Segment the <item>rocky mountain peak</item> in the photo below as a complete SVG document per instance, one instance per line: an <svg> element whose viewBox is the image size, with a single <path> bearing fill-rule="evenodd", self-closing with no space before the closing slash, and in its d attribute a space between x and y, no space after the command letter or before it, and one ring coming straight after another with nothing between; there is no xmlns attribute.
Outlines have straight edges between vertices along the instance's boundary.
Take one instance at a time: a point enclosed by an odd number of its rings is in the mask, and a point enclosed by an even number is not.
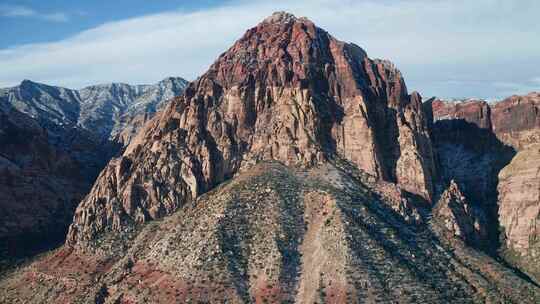
<svg viewBox="0 0 540 304"><path fill-rule="evenodd" d="M25 80L21 81L20 85L23 86L30 86L35 84L36 83L28 79L23 79Z"/></svg>
<svg viewBox="0 0 540 304"><path fill-rule="evenodd" d="M186 83L188 82L184 79L180 77L169 76L158 82L159 83Z"/></svg>
<svg viewBox="0 0 540 304"><path fill-rule="evenodd" d="M96 135L103 141L114 140L119 132L125 130L125 126L134 120L138 120L132 129L129 125L130 133L138 129L142 121L144 121L149 117L135 117L145 113L152 114L167 101L181 93L187 84L185 80L179 77L169 77L153 85L131 85L123 83L108 83L89 86L79 90L75 90L43 84L24 79L19 86L1 90L0 99L3 99L18 110L35 118L46 124L51 124L49 129L64 125L78 126ZM122 142L128 141L131 136L124 136Z"/></svg>
<svg viewBox="0 0 540 304"><path fill-rule="evenodd" d="M263 20L263 23L284 23L294 21L298 20L297 19L293 14L283 11L277 11L272 14L272 15L268 17Z"/></svg>
<svg viewBox="0 0 540 304"><path fill-rule="evenodd" d="M73 245L90 240L107 230L124 231L135 224L162 217L170 213L233 176L243 167L262 160L276 160L290 166L308 166L343 159L376 178L399 184L405 191L430 200L432 193L433 160L426 120L422 111L420 95L408 95L401 73L386 61L371 60L359 46L339 41L306 19L299 22L264 22L250 29L199 78L188 85L183 95L172 102L133 139L123 156L111 162L98 179L92 191L79 207L68 237L68 243ZM276 14L270 20L293 20L288 14Z"/></svg>
<svg viewBox="0 0 540 304"><path fill-rule="evenodd" d="M0 272L4 258L25 255L42 246L50 246L63 240L78 203L87 194L98 175L113 155L117 155L142 125L172 98L182 92L187 82L180 78L172 77L154 85L130 85L118 83L91 86L82 90L75 90L24 80L20 85L0 90L0 211Z"/></svg>

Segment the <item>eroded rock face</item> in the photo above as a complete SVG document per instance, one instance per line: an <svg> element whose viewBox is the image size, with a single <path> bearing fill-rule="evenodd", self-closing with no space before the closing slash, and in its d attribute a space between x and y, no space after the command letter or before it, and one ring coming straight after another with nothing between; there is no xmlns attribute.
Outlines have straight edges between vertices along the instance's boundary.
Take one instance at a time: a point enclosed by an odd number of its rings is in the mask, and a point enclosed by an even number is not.
<svg viewBox="0 0 540 304"><path fill-rule="evenodd" d="M452 180L449 186L442 195L433 211L433 217L443 225L451 236L460 238L470 245L480 245L481 242L487 241L488 234L486 228L486 221L485 216L481 210L476 208L469 204L459 189L458 185Z"/></svg>
<svg viewBox="0 0 540 304"><path fill-rule="evenodd" d="M351 161L359 168L380 179L397 183L407 191L429 200L432 194L433 157L420 97L416 92L409 96L400 73L390 62L369 59L364 51L356 45L340 42L305 18L277 15L251 29L214 63L206 73L187 87L184 93L144 127L119 159L112 161L102 173L90 194L79 206L68 236L68 244L72 245L92 239L107 229L120 230L129 228L131 223L142 222L169 214L180 206L232 176L244 165L259 160L278 160L288 165L309 166L339 156Z"/></svg>
<svg viewBox="0 0 540 304"><path fill-rule="evenodd" d="M519 150L527 147L528 145L540 142L540 136L538 131L540 128L540 93L534 92L521 96L515 95L490 105L486 101L480 100L468 100L461 102L447 102L440 100L432 100L430 103L435 121L452 120L462 120L475 125L479 128L488 130L495 134L500 141Z"/></svg>
<svg viewBox="0 0 540 304"><path fill-rule="evenodd" d="M491 109L487 102L482 100L468 100L461 102L445 102L445 101L436 99L432 101L432 112L433 110L435 120L443 120L462 119L467 122L472 123L483 129L491 129L492 126L491 121Z"/></svg>
<svg viewBox="0 0 540 304"><path fill-rule="evenodd" d="M512 96L502 101L495 104L492 111L493 131L502 141L514 147L518 150L522 150L533 144L540 143L540 93L535 92L522 96Z"/></svg>
<svg viewBox="0 0 540 304"><path fill-rule="evenodd" d="M518 152L509 165L500 172L498 189L499 193L499 219L502 231L504 242L503 255L522 269L540 281L540 144L535 144L524 150Z"/></svg>
<svg viewBox="0 0 540 304"><path fill-rule="evenodd" d="M498 138L517 149L517 153L510 163L498 174L499 181L498 188L499 219L503 241L502 248L503 255L512 263L528 274L538 282L540 282L540 227L539 223L540 213L540 93L531 93L524 96L512 96L500 102L493 106L493 129Z"/></svg>

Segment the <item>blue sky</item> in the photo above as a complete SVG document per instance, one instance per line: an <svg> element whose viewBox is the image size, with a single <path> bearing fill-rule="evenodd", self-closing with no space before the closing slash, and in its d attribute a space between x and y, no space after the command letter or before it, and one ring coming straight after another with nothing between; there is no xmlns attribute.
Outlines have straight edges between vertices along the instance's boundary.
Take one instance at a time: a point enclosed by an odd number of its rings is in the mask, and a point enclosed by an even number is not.
<svg viewBox="0 0 540 304"><path fill-rule="evenodd" d="M0 0L0 27L2 35L0 42L0 48L4 48L22 44L53 41L65 38L104 23L168 11L177 10L191 11L210 8L219 5L224 5L228 1L208 0L187 1L175 0L166 1L122 0L95 0L91 1L55 0Z"/></svg>
<svg viewBox="0 0 540 304"><path fill-rule="evenodd" d="M104 1L30 0L24 1L0 0L0 87L13 86L26 79L75 88L102 82L154 83L167 76L181 76L191 80L202 74L218 55L225 50L248 29L276 10L287 10L299 16L306 16L339 39L355 43L363 47L371 58L384 58L393 61L403 73L409 90L417 90L425 96L499 98L540 89L540 23L538 19L540 1L532 0L511 1L507 0L408 0L296 0L284 1L238 0L168 1L114 0Z"/></svg>

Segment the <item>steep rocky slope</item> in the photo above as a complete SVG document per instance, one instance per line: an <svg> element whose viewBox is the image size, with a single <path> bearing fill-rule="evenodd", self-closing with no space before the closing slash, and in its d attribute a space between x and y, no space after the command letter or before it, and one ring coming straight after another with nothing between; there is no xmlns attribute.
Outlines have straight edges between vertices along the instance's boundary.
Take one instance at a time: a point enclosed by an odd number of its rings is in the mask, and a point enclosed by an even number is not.
<svg viewBox="0 0 540 304"><path fill-rule="evenodd" d="M187 81L178 77L169 77L156 84L158 85L147 86L143 93L138 96L132 101L128 105L121 115L116 119L110 135L110 137L113 141L121 143L123 146L127 146L131 140L136 134L146 121L153 117L156 112L164 107L166 103L174 97L180 95L187 85Z"/></svg>
<svg viewBox="0 0 540 304"><path fill-rule="evenodd" d="M540 141L540 93L531 93L524 96L513 96L491 105L484 101L472 100L461 102L445 102L438 100L431 100L424 105L435 119L432 129L432 139L440 165L439 171L443 180L455 179L463 190L464 194L473 204L481 207L486 211L488 218L487 228L491 230L490 244L499 244L496 240L501 239L500 248L495 246L505 258L540 282L538 243L538 220L540 216L540 199L538 195L540 158L538 154L538 145Z"/></svg>
<svg viewBox="0 0 540 304"><path fill-rule="evenodd" d="M494 106L493 127L494 131L502 141L511 145L517 150L517 154L505 168L500 172L498 189L499 195L499 219L502 231L503 243L502 254L511 262L540 282L540 152L540 93L532 93L525 96L513 96L502 101Z"/></svg>
<svg viewBox="0 0 540 304"><path fill-rule="evenodd" d="M323 164L309 169L295 168L274 162L262 162L242 169L232 180L217 187L163 220L148 223L130 234L107 233L84 251L67 247L61 248L21 271L9 275L0 282L0 289L5 291L0 297L5 303L30 302L113 303L224 303L442 303L534 303L540 300L539 290L490 258L467 247L455 240L447 240L439 231L424 224L410 225L387 205L387 201L373 191L378 182L364 183L362 177L370 178L356 169L348 171L331 164Z"/></svg>
<svg viewBox="0 0 540 304"><path fill-rule="evenodd" d="M518 150L526 149L530 145L540 143L540 93L534 92L527 95L521 96L512 96L497 103L492 107L493 114L491 118L494 132L500 140L513 147Z"/></svg>
<svg viewBox="0 0 540 304"><path fill-rule="evenodd" d="M486 239L476 245L485 245L484 248L495 255L498 248L499 233L498 212L498 195L497 191L498 179L498 174L502 168L508 164L515 154L515 149L503 143L492 130L492 109L485 101L471 100L460 102L444 102L440 100L430 100L424 104L428 116L433 116L433 122L431 126L431 138L437 161L440 187L439 193L446 189L452 180L456 182L461 192L467 199L468 203L483 211L486 216Z"/></svg>
<svg viewBox="0 0 540 304"><path fill-rule="evenodd" d="M472 99L468 100L447 102L442 100L434 99L430 100L428 104L432 111L436 122L462 120L472 124L481 129L489 130L502 142L512 147L517 150L521 150L532 144L540 142L540 135L537 133L540 128L540 93L534 92L521 96L515 95L489 105L486 101Z"/></svg>
<svg viewBox="0 0 540 304"><path fill-rule="evenodd" d="M133 133L173 96L182 92L186 82L180 78L167 78L156 85L134 86L115 84L91 87L78 91L44 85L25 80L18 87L0 90L0 133L1 141L0 154L2 175L0 181L0 264L7 258L33 253L35 249L55 245L62 241L77 205L88 192L99 173L110 159L130 140Z"/></svg>

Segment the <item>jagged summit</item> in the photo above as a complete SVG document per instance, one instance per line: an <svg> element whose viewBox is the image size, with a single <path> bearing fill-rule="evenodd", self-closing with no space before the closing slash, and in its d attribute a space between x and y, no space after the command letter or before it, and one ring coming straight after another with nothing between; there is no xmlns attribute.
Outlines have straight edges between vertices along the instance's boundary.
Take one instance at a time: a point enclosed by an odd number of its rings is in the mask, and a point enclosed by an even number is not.
<svg viewBox="0 0 540 304"><path fill-rule="evenodd" d="M264 23L250 29L213 63L207 72L187 86L185 93L174 101L135 138L121 158L111 162L89 196L81 203L68 238L70 245L82 244L109 230L119 230L169 214L233 176L247 164L264 160L276 160L291 166L311 166L342 157L375 178L399 184L404 190L429 200L432 194L433 158L419 94L408 95L401 73L385 61L372 60L357 46L339 41L310 22L285 22L271 25ZM148 174L164 165L172 167L159 174ZM290 15L280 13L273 17L277 20L291 19Z"/></svg>
<svg viewBox="0 0 540 304"><path fill-rule="evenodd" d="M70 89L36 82L26 79L17 86L0 90L0 99L3 99L17 110L36 118L43 122L59 125L70 125L80 127L91 133L95 133L103 141L115 138L137 115L147 112L152 114L167 101L180 94L187 85L187 81L179 77L168 77L153 85L131 85L119 82L98 84L87 86L79 90ZM137 130L141 123L139 121L134 129L129 126L130 133ZM129 140L130 136L123 136L122 142Z"/></svg>
<svg viewBox="0 0 540 304"><path fill-rule="evenodd" d="M263 23L281 23L295 21L299 19L294 15L290 13L283 11L275 11L271 16L267 17L263 20Z"/></svg>
<svg viewBox="0 0 540 304"><path fill-rule="evenodd" d="M20 84L21 85L27 85L35 83L35 82L32 81L28 79L23 79Z"/></svg>

